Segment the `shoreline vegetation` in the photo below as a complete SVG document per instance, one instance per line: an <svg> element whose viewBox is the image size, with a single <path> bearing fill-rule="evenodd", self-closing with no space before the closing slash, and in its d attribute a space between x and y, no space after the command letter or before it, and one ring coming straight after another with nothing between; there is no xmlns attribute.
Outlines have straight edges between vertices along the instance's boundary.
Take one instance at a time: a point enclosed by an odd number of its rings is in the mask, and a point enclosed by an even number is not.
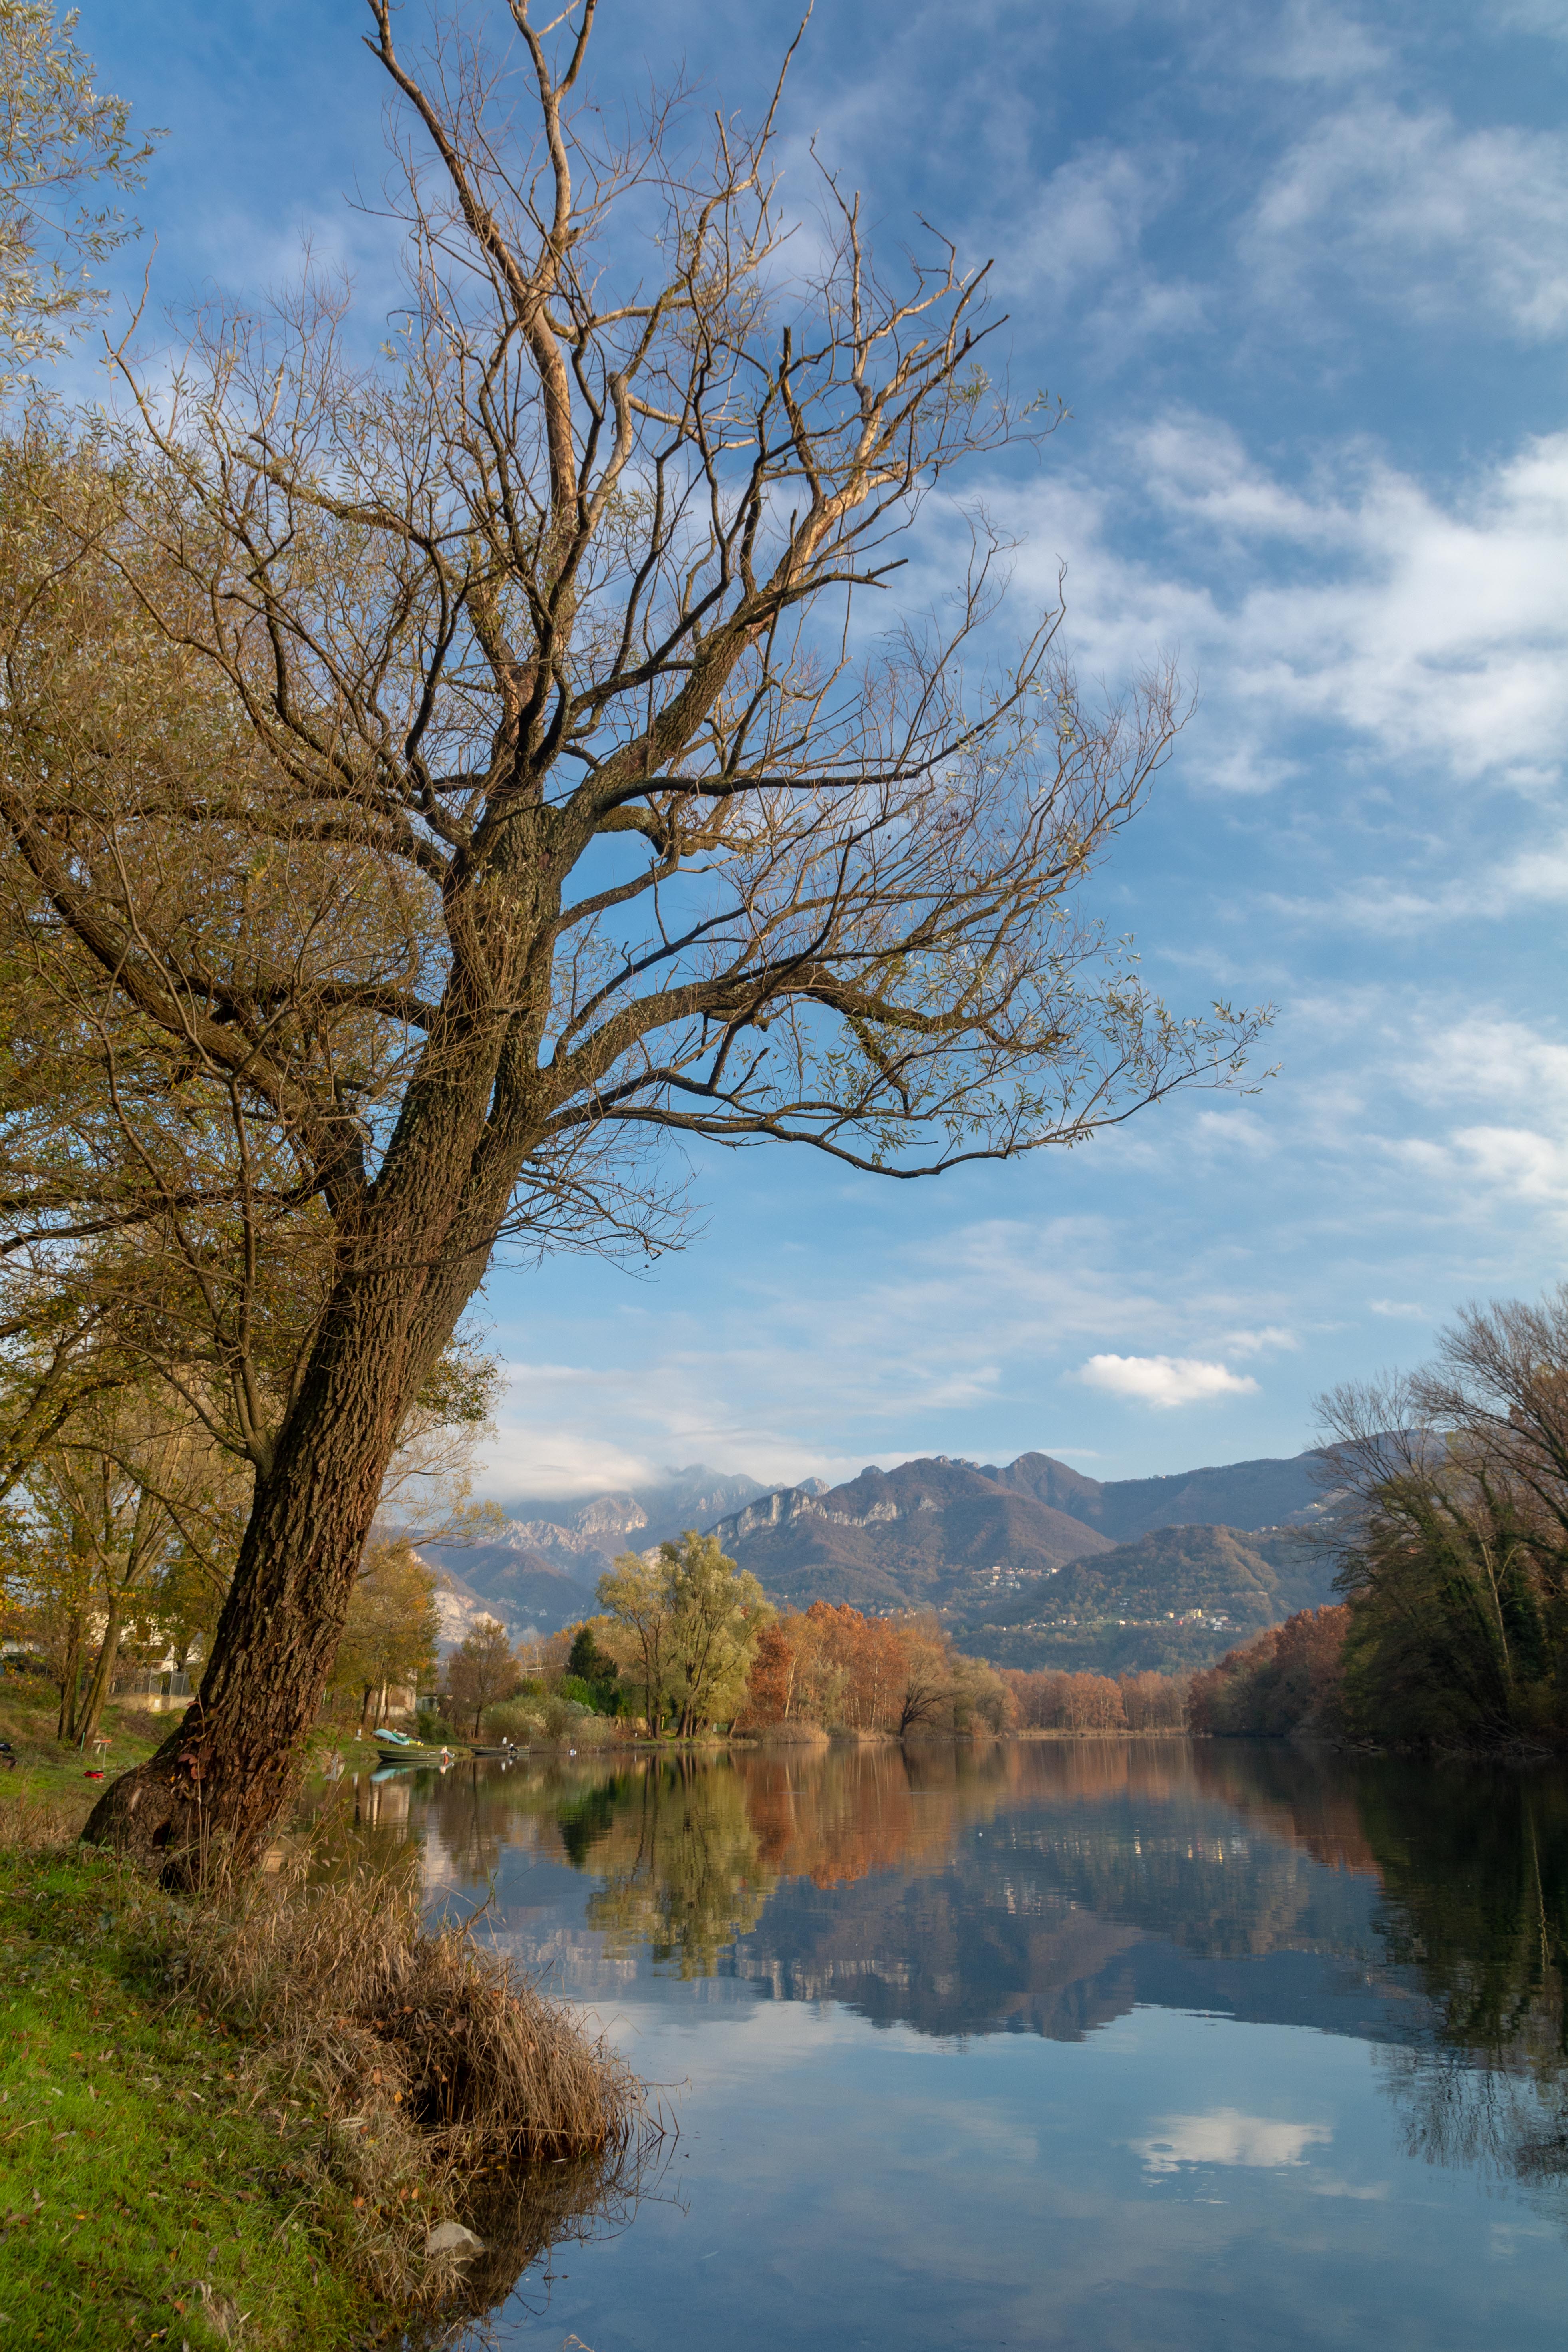
<svg viewBox="0 0 1568 2352"><path fill-rule="evenodd" d="M186 2342L196 2352L240 2341L255 2348L435 2345L454 2318L493 2306L537 2254L634 2192L637 2170L659 2136L640 2084L617 2053L488 1947L475 1923L426 1925L410 1855L374 1870L315 1835L284 1868L227 1879L216 1868L198 1903L167 1892L124 1859L77 1843L89 1797L0 1789L0 1937L5 1946L6 2013L0 2067L0 2306L19 2341Z"/></svg>
<svg viewBox="0 0 1568 2352"><path fill-rule="evenodd" d="M1002 579L984 530L942 623L861 645L843 619L940 476L1038 445L1065 413L981 365L989 293L938 234L879 274L856 201L783 339L767 290L795 226L773 177L777 109L691 145L676 90L607 150L579 79L592 23L462 2L432 47L398 48L386 0L368 45L403 205L409 302L358 361L336 285L311 273L261 317L205 300L168 382L118 345L123 416L44 390L35 370L95 313L99 265L138 229L120 207L153 154L48 0L0 12L0 83L13 111L8 264L0 277L0 614L7 656L4 1059L10 1165L0 1387L0 1910L6 2032L0 2040L0 2326L24 2342L418 2347L500 2299L533 2257L631 2195L660 2128L626 2061L464 1922L426 1918L420 1849L366 1835L344 1752L405 1716L433 1746L494 1741L555 1759L637 1758L647 1817L725 1747L864 1747L822 1777L939 1780L1024 1770L997 1743L1265 1734L1510 1754L1568 1744L1568 1298L1466 1311L1426 1373L1330 1399L1345 1602L1274 1626L1201 1675L1005 1671L963 1653L933 1611L875 1617L825 1601L784 1615L709 1533L618 1556L595 1590L600 1613L520 1655L509 1627L481 1618L443 1663L435 1578L416 1551L482 1525L472 1475L503 1376L465 1322L502 1236L637 1259L679 1243L688 1202L642 1155L647 1130L807 1147L889 1181L1083 1141L1184 1087L1236 1085L1273 1013L1219 1003L1191 1019L1150 992L1079 893L1171 754L1186 696L1164 663L1122 695L1079 692L1053 601L1027 614L1010 668L974 664ZM664 1895L634 1852L596 1916L642 1934ZM624 278L619 226L658 188L662 278ZM754 1771L778 1827L813 1764L781 1753ZM703 1966L734 1927L697 1887L683 1934ZM132 1677L191 1698L162 1717L116 1702ZM611 1833L585 1799L571 1853ZM527 49L493 74L483 32ZM551 197L527 195L535 132Z"/></svg>

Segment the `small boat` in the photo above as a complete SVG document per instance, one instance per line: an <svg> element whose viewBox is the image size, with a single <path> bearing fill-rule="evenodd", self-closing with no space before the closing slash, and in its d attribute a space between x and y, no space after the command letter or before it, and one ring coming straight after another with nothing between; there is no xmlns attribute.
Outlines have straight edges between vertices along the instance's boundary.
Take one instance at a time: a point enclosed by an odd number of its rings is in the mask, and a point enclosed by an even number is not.
<svg viewBox="0 0 1568 2352"><path fill-rule="evenodd" d="M387 1727L377 1727L372 1735L382 1763L388 1765L448 1765L469 1753L468 1749L424 1742Z"/></svg>

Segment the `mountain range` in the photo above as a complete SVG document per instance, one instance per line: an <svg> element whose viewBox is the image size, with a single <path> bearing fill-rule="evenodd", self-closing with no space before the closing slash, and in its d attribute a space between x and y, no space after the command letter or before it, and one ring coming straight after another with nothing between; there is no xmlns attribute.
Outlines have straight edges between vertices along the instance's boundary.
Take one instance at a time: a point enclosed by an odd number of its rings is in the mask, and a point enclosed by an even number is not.
<svg viewBox="0 0 1568 2352"><path fill-rule="evenodd" d="M1327 1510L1322 1457L1315 1453L1195 1469L1172 1476L1100 1482L1046 1454L1029 1452L1003 1467L935 1456L861 1474L831 1489L818 1480L769 1492L756 1480L694 1465L670 1472L660 1485L575 1501L519 1497L494 1541L428 1554L452 1583L443 1609L449 1640L485 1611L514 1631L551 1632L593 1612L595 1583L618 1551L651 1549L690 1527L712 1534L780 1606L803 1608L820 1599L882 1614L926 1605L937 1610L962 1647L1010 1664L1189 1665L1210 1662L1246 1633L1331 1597L1331 1556L1310 1536Z"/></svg>
<svg viewBox="0 0 1568 2352"><path fill-rule="evenodd" d="M760 1482L743 1475L724 1474L696 1465L668 1471L662 1484L637 1491L608 1491L587 1499L522 1496L503 1503L504 1528L492 1540L459 1546L424 1545L424 1555L447 1577L450 1591L442 1597L443 1633L448 1641L461 1638L478 1613L496 1615L513 1633L553 1632L594 1612L595 1583L619 1552L651 1548L693 1526L703 1528L765 1491Z"/></svg>

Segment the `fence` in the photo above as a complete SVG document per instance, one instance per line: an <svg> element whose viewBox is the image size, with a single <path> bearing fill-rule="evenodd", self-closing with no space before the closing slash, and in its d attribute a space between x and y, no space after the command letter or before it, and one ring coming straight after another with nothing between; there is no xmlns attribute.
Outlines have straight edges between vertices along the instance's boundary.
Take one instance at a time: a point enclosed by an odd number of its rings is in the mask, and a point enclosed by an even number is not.
<svg viewBox="0 0 1568 2352"><path fill-rule="evenodd" d="M150 1697L189 1698L192 1688L189 1674L183 1669L140 1669L114 1680L111 1695L128 1697Z"/></svg>

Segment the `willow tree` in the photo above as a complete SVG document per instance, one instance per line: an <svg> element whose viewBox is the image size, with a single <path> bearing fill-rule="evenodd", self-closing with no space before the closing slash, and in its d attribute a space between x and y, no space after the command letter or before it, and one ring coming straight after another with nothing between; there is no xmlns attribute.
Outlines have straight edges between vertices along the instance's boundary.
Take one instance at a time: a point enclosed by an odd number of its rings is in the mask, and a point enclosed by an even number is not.
<svg viewBox="0 0 1568 2352"><path fill-rule="evenodd" d="M277 1811L327 1675L395 1438L500 1243L658 1249L673 1237L681 1199L658 1140L801 1144L838 1164L902 1178L1079 1140L1188 1080L1235 1074L1252 1025L1222 1007L1197 1022L1173 1018L1079 908L1079 888L1159 770L1180 715L1168 675L1091 711L1058 654L1054 610L999 650L1005 550L976 514L952 591L927 617L891 602L899 539L926 512L938 544L962 517L945 491L953 468L1049 423L986 373L985 279L939 242L880 272L857 205L824 182L825 232L795 253L769 159L778 97L754 131L721 119L700 155L673 109L617 146L584 92L593 0L541 31L518 1L422 56L398 51L388 0L370 0L369 55L389 85L406 254L406 305L368 362L342 291L316 285L267 317L209 316L163 393L135 373L121 446L58 470L47 527L75 550L13 625L16 702L0 792L26 881L103 1024L120 1025L289 1215L314 1217L322 1306L257 1456L256 1505L197 1700L156 1759L108 1790L89 1832L180 1863L200 1816L251 1843ZM200 692L198 721L160 730L133 705L132 665L89 665L61 701L29 669L31 633L78 593Z"/></svg>

